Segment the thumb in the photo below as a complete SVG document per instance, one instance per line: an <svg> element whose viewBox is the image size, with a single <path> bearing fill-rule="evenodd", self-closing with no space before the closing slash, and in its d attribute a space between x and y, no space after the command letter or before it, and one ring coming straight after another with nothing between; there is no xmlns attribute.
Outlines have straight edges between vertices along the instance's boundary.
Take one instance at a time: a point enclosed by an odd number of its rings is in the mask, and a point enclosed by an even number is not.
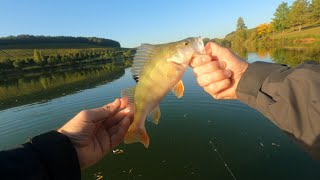
<svg viewBox="0 0 320 180"><path fill-rule="evenodd" d="M215 55L218 59L219 58L219 54L220 55L223 48L220 45L216 44L218 43L208 42L205 47L205 52L206 54L214 57Z"/></svg>
<svg viewBox="0 0 320 180"><path fill-rule="evenodd" d="M92 114L92 121L94 122L98 122L107 118L114 115L115 114L120 110L121 102L118 98L115 101L104 106L97 108L89 110Z"/></svg>

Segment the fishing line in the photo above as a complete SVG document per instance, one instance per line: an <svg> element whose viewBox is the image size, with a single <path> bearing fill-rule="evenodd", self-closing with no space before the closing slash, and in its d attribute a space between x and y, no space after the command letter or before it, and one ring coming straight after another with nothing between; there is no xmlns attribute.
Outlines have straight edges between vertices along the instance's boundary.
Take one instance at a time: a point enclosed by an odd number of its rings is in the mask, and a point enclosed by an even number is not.
<svg viewBox="0 0 320 180"><path fill-rule="evenodd" d="M225 161L222 157L218 151L216 147L213 143L212 140L215 138L212 138L209 142L209 146L210 144L213 149L218 155L221 160L224 164L224 165L227 169L233 178L235 180L236 180L236 178L231 170L228 166Z"/></svg>

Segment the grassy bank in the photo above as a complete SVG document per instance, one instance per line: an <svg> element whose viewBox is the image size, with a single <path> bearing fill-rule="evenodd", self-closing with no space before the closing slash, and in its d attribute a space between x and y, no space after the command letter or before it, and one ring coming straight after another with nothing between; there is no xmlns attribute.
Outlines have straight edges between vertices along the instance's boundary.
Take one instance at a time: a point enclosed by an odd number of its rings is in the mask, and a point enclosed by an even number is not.
<svg viewBox="0 0 320 180"><path fill-rule="evenodd" d="M301 29L301 31L289 31L282 33L280 33L270 36L271 40L280 41L281 41L285 40L289 42L288 46L320 46L320 24L313 24L315 25L306 26Z"/></svg>

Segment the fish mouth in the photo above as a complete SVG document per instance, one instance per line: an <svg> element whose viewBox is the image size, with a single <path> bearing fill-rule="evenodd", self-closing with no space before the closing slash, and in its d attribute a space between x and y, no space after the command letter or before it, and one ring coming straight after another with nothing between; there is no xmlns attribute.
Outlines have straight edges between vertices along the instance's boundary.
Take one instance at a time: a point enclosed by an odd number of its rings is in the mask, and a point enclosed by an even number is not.
<svg viewBox="0 0 320 180"><path fill-rule="evenodd" d="M196 53L200 54L204 54L205 53L204 50L204 44L202 39L199 35L199 37L196 37L193 44L193 48L194 48Z"/></svg>

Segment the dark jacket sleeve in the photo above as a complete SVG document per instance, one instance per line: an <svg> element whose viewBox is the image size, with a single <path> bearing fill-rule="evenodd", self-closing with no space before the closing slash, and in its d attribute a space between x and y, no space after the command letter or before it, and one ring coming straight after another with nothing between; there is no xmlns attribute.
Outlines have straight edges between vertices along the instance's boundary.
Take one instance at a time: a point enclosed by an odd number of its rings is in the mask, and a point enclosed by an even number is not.
<svg viewBox="0 0 320 180"><path fill-rule="evenodd" d="M319 149L320 145L320 64L314 61L310 61L291 68L283 65L261 62L255 62L250 65L238 84L237 93L238 99L243 102L256 109L268 118L281 129L293 135L298 140L304 143L305 145Z"/></svg>
<svg viewBox="0 0 320 180"><path fill-rule="evenodd" d="M11 179L22 179L43 180L60 179L58 180L66 179L70 180L75 179L81 179L81 172L78 161L77 155L75 150L69 139L65 136L61 134L56 131L53 131L37 136L33 138L28 142L14 149L0 152L0 180Z"/></svg>

